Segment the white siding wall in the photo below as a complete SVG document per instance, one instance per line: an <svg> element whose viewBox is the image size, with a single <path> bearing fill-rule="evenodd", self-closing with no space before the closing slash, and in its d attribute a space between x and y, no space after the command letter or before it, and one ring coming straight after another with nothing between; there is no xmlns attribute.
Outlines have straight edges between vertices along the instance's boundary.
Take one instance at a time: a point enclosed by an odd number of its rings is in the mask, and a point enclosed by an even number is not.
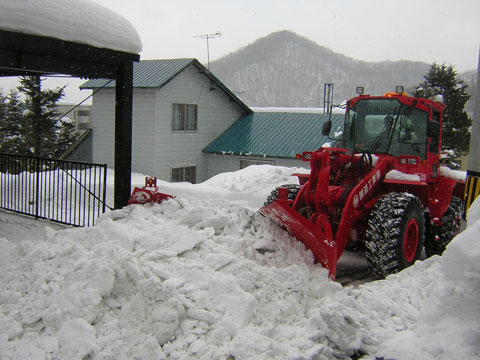
<svg viewBox="0 0 480 360"><path fill-rule="evenodd" d="M113 168L114 160L114 89L104 89L93 95L91 115L92 141L92 160L96 163L106 163L109 168Z"/></svg>
<svg viewBox="0 0 480 360"><path fill-rule="evenodd" d="M243 111L238 104L232 101L219 89L210 90L210 82L206 76L200 73L194 66L190 66L163 88L157 92L156 115L159 120L155 135L156 139L155 147L155 166L154 173L159 179L170 180L171 168L185 166L197 166L196 182L202 182L208 178L207 160L202 151L206 146L243 115ZM172 132L173 103L198 104L197 132Z"/></svg>
<svg viewBox="0 0 480 360"><path fill-rule="evenodd" d="M134 89L133 118L132 158L132 171L135 172L153 176L156 175L151 171L153 170L155 155L155 131L157 124L155 112L156 92L154 89Z"/></svg>
<svg viewBox="0 0 480 360"><path fill-rule="evenodd" d="M160 90L135 88L133 92L133 136L132 171L158 177L159 179L169 181L172 167L189 166L197 166L196 178L199 183L209 178L208 174L206 154L201 153L204 148L244 114L244 110L220 90L210 90L210 80L191 65ZM106 163L112 169L114 165L114 109L115 89L104 89L93 96L91 117L92 121L92 131L93 162ZM173 103L198 104L198 131L190 132L172 132Z"/></svg>
<svg viewBox="0 0 480 360"><path fill-rule="evenodd" d="M132 171L152 175L151 171L153 167L154 155L155 113L155 90L145 89L134 89L133 98L133 104L132 165ZM110 169L114 167L114 115L115 89L103 89L93 96L92 107L92 132L93 162L102 163L106 163Z"/></svg>

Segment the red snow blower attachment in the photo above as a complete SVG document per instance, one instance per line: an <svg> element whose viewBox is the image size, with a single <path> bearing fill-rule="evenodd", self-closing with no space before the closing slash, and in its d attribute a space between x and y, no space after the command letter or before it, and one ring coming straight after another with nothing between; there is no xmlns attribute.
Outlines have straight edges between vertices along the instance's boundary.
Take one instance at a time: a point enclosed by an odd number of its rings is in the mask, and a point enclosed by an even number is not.
<svg viewBox="0 0 480 360"><path fill-rule="evenodd" d="M157 181L157 177L145 177L145 186L140 188L141 187L136 187L133 192L129 200L128 205L136 204L155 203L160 203L163 201L173 197L173 196L166 194L158 192Z"/></svg>

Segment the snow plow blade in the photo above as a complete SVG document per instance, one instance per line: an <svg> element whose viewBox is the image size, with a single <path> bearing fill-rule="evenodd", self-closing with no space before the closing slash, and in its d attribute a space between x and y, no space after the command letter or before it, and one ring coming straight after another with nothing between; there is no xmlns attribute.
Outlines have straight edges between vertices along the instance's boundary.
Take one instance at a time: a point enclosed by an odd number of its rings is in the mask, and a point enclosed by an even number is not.
<svg viewBox="0 0 480 360"><path fill-rule="evenodd" d="M308 249L312 251L315 261L319 263L325 268L329 270L329 276L331 280L335 280L337 257L337 247L335 242L334 242L330 223L326 214L318 216L314 222L305 218L296 211L290 206L291 202L282 200L277 200L272 203L260 209L260 213L271 219L304 244Z"/></svg>
<svg viewBox="0 0 480 360"><path fill-rule="evenodd" d="M157 181L156 177L146 177L145 182L145 187L136 187L133 192L129 200L128 205L136 204L155 203L160 203L163 201L174 197L170 195L159 192L157 186Z"/></svg>

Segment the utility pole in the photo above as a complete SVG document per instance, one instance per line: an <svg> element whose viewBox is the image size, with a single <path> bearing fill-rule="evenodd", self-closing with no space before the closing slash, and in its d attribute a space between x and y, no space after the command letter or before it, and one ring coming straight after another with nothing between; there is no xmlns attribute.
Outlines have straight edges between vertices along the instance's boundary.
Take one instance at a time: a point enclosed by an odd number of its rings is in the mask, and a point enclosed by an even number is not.
<svg viewBox="0 0 480 360"><path fill-rule="evenodd" d="M193 37L200 38L203 40L206 40L207 48L207 69L209 69L209 63L210 59L209 52L209 39L210 39L222 36L220 31L217 32L212 34L207 34L195 36Z"/></svg>
<svg viewBox="0 0 480 360"><path fill-rule="evenodd" d="M479 60L477 70L477 78L474 102L474 110L472 126L472 130L470 142L469 157L467 172L467 179L465 191L464 215L466 215L470 206L478 196L480 192L480 159L477 154L480 154L480 51L479 53Z"/></svg>

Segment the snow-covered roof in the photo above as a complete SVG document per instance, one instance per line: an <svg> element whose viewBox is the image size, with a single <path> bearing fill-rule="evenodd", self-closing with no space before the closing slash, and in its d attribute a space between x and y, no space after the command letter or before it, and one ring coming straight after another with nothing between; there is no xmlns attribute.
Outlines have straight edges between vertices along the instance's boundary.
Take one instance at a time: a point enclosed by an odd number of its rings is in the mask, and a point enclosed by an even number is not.
<svg viewBox="0 0 480 360"><path fill-rule="evenodd" d="M129 21L111 10L89 0L1 0L0 5L0 29L10 31L43 36L105 48L137 54L142 50L142 44L138 33Z"/></svg>

